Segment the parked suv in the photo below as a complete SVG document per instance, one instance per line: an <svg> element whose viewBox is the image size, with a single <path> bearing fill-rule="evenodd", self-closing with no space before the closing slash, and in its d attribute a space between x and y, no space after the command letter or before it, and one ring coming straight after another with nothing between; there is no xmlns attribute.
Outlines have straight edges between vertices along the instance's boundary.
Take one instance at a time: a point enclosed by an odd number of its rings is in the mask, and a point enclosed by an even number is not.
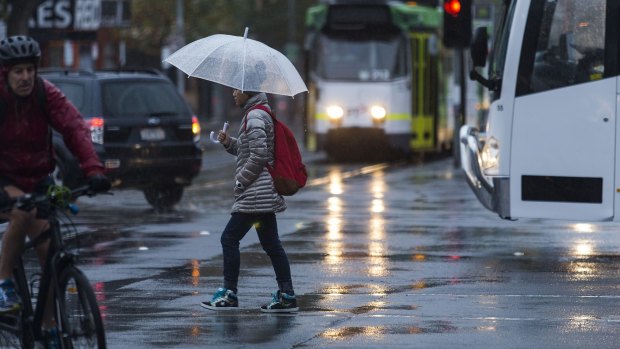
<svg viewBox="0 0 620 349"><path fill-rule="evenodd" d="M157 210L167 210L180 201L185 186L190 185L193 179L200 171L202 163L202 151L199 144L200 136L200 125L186 102L169 79L155 70L93 71L50 69L40 69L40 75L55 84L80 111L90 127L93 144L106 169L106 174L115 185L122 188L136 188L142 190L147 201ZM54 138L58 164L55 176L70 186L74 186L82 180L77 162L62 141L62 137L56 134Z"/></svg>

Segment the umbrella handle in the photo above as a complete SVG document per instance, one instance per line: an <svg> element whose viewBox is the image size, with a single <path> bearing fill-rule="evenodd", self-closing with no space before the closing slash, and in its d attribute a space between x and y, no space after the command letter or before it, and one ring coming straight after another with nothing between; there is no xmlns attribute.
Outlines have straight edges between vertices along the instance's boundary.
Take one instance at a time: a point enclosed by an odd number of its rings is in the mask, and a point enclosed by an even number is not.
<svg viewBox="0 0 620 349"><path fill-rule="evenodd" d="M209 136L211 141L214 143L220 143L215 136L215 135L214 131L211 131ZM228 122L225 122L222 131L225 132L226 132L229 124Z"/></svg>

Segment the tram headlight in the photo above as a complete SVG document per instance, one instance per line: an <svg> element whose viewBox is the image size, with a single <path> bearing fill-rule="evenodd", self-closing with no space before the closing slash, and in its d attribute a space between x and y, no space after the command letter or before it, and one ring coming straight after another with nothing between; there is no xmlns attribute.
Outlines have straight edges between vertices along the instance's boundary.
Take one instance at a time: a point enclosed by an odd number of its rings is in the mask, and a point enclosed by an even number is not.
<svg viewBox="0 0 620 349"><path fill-rule="evenodd" d="M381 106L377 105L372 105L370 109L370 113L373 119L377 121L381 121L385 119L387 113L385 108Z"/></svg>
<svg viewBox="0 0 620 349"><path fill-rule="evenodd" d="M497 169L499 162L500 153L499 148L499 142L495 137L490 137L485 143L482 150L481 156L481 160L482 164L481 165L483 170Z"/></svg>
<svg viewBox="0 0 620 349"><path fill-rule="evenodd" d="M331 105L326 108L327 115L330 119L335 121L340 119L344 116L344 112L343 108L337 105Z"/></svg>

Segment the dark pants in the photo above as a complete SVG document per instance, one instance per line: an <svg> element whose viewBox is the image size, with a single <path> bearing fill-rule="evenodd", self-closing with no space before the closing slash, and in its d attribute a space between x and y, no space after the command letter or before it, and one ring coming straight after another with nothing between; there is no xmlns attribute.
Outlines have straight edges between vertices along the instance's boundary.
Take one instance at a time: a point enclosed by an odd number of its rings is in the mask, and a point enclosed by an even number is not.
<svg viewBox="0 0 620 349"><path fill-rule="evenodd" d="M240 268L240 259L239 242L254 225L261 244L264 250L270 258L275 272L279 289L283 292L292 295L294 294L292 283L289 261L280 241L278 233L276 218L274 213L260 213L256 214L233 212L231 217L221 236L221 242L223 249L223 259L224 287L231 289L236 292Z"/></svg>

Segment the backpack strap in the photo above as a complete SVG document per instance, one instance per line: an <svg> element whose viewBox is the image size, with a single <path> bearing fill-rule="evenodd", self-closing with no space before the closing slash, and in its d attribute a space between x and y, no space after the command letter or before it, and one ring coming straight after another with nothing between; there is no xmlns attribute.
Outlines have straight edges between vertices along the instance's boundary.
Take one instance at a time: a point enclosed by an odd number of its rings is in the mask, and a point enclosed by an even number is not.
<svg viewBox="0 0 620 349"><path fill-rule="evenodd" d="M274 161L275 159L275 136L276 134L275 125L278 121L275 116L273 112L263 105L257 105L247 110L244 126L244 132L248 133L247 132L247 116L251 110L258 109L263 111L270 115L274 123ZM269 172L273 170L273 166L268 163L267 162L266 166Z"/></svg>
<svg viewBox="0 0 620 349"><path fill-rule="evenodd" d="M40 77L37 77L37 90L36 92L39 106L49 122L51 121L51 118L49 112L47 108L47 99L44 80Z"/></svg>
<svg viewBox="0 0 620 349"><path fill-rule="evenodd" d="M6 112L7 106L5 100L2 98L0 98L0 125L1 127L3 123L5 118L6 118Z"/></svg>
<svg viewBox="0 0 620 349"><path fill-rule="evenodd" d="M254 106L249 109L248 110L245 115L246 115L244 125L244 132L247 132L247 115L248 117L250 111L257 109L261 110L269 114L275 123L277 120L274 113L268 108L263 105L258 105Z"/></svg>
<svg viewBox="0 0 620 349"><path fill-rule="evenodd" d="M263 105L257 105L248 110L248 112L249 114L249 111L255 109L259 109L267 113L274 119L276 119L275 116L275 114L268 108Z"/></svg>
<svg viewBox="0 0 620 349"><path fill-rule="evenodd" d="M47 121L48 127L48 136L49 156L52 162L55 163L54 150L53 139L53 135L51 123L51 117L47 105L47 98L44 79L37 75L37 98L39 107L44 115Z"/></svg>

